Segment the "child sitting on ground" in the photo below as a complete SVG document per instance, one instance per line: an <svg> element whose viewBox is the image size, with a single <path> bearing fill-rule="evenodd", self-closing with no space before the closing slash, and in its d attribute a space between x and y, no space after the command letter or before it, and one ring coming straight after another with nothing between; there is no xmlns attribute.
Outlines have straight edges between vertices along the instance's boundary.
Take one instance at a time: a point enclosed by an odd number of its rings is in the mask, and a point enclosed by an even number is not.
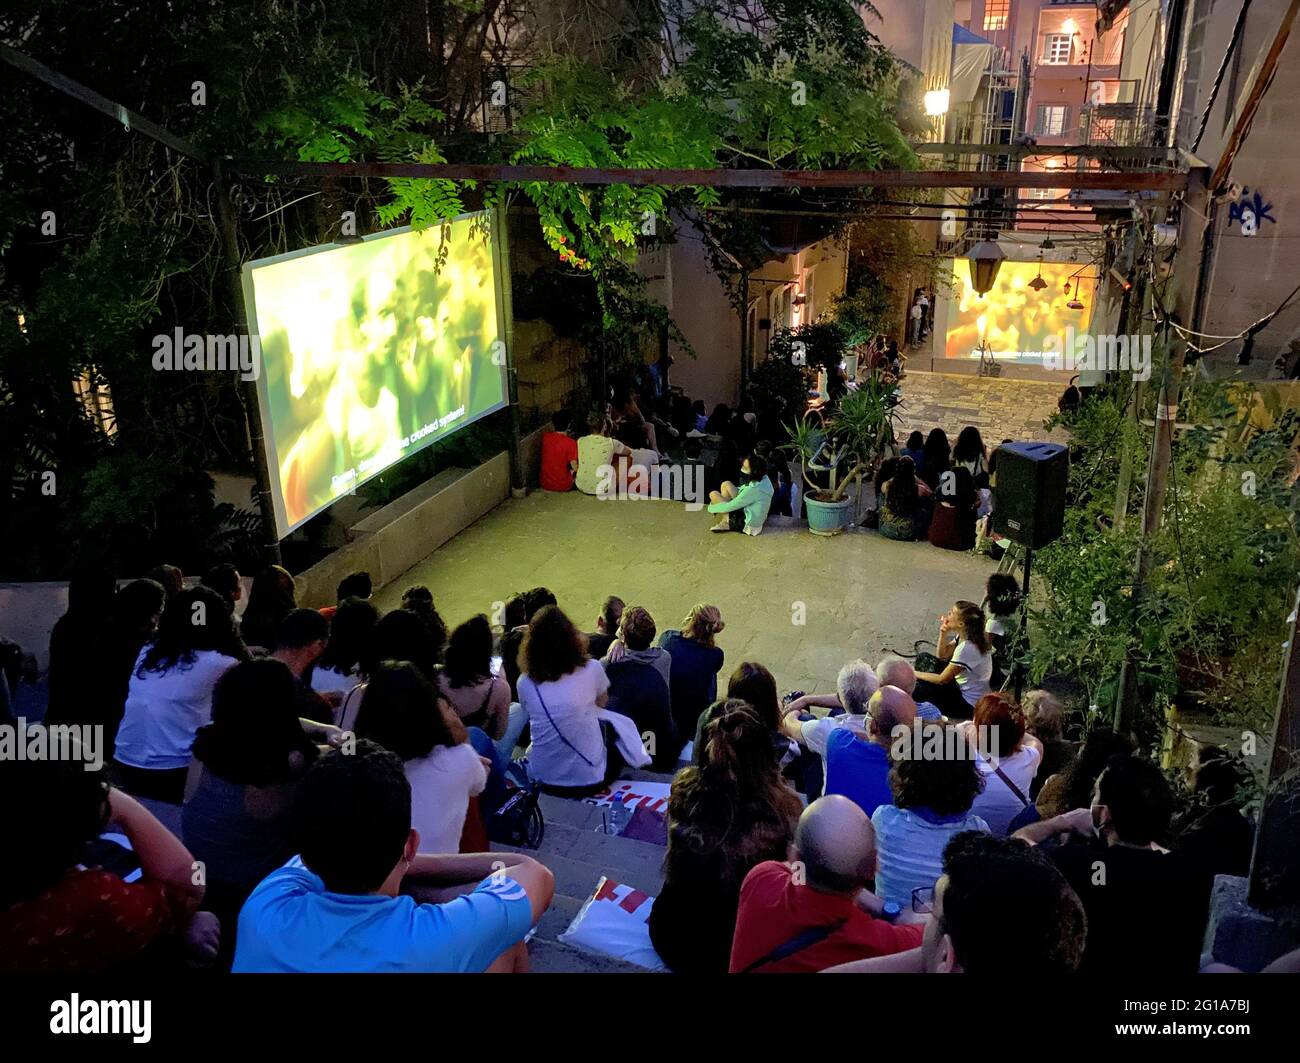
<svg viewBox="0 0 1300 1063"><path fill-rule="evenodd" d="M708 512L721 514L743 513L743 530L745 534L756 535L761 533L772 503L774 492L764 459L755 454L744 459L741 468L742 476L746 481L738 488L729 481L723 483L719 491L711 491ZM724 516L722 520L711 528L712 532L726 532L732 530L730 516Z"/></svg>

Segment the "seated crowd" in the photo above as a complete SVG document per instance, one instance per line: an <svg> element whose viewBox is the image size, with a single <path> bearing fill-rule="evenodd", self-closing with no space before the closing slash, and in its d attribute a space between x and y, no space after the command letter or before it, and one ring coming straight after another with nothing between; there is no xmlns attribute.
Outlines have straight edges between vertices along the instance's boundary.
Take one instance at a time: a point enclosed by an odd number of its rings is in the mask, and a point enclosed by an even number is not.
<svg viewBox="0 0 1300 1063"><path fill-rule="evenodd" d="M905 541L927 539L933 545L952 550L970 550L978 544L980 523L991 513L997 454L988 450L977 427L969 425L960 431L954 446L942 428L933 428L928 435L913 430L897 455L882 462L875 476L875 526L887 538Z"/></svg>
<svg viewBox="0 0 1300 1063"><path fill-rule="evenodd" d="M575 489L588 494L649 493L652 477L635 475L670 460L658 444L660 434L685 441L687 459L703 461L710 513L720 518L711 530L761 534L769 514L793 515L794 485L784 449L763 438L753 408L744 401L736 410L721 404L706 418L702 403L676 411L667 403L658 404L659 414L647 419L637 403L654 401L631 385L619 385L606 409L593 411L586 420L586 435L573 431L573 414L563 410L553 416L553 430L543 434L540 484L544 490L563 492ZM875 506L867 521L885 537L903 541L923 540L945 549L971 550L981 541L980 527L992 511L996 453L987 448L977 427L968 424L951 444L943 428L912 432L896 455L881 462L874 477ZM1005 547L984 523L983 532L996 553Z"/></svg>
<svg viewBox="0 0 1300 1063"><path fill-rule="evenodd" d="M0 874L0 968L94 971L209 964L242 972L528 970L527 937L553 899L554 876L540 861L512 851L489 852L494 812L531 787L561 798L597 795L630 766L671 773L663 885L648 917L649 939L670 970L708 972L919 971L1024 974L1196 971L1213 875L1245 873L1252 828L1236 803L1241 769L1217 749L1202 752L1187 812L1175 818L1176 794L1163 772L1122 737L1096 725L1071 742L1066 709L1048 691L1030 691L1019 705L993 680L1015 586L992 577L982 606L962 600L942 617L932 670L895 655L844 663L831 694L781 693L775 675L758 661L741 661L724 678L723 618L715 605L699 604L665 631L646 608L609 596L584 634L545 587L508 600L499 631L481 614L448 631L426 587L408 588L398 609L380 615L366 574L350 575L327 610L298 608L289 574L269 569L248 595L254 623L236 617L243 581L224 568L194 586L141 580L106 598L78 590L50 659L59 721L110 725L108 767L24 760L0 772L0 788L12 809L7 866ZM73 636L93 630L87 602L136 620L94 649L104 666L93 699L66 700L77 683Z"/></svg>

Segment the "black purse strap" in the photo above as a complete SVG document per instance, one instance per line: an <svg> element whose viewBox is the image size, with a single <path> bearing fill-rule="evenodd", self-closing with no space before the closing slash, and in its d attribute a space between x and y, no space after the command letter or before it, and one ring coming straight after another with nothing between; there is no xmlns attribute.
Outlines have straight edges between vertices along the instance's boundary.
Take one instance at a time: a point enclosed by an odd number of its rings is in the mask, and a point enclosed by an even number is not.
<svg viewBox="0 0 1300 1063"><path fill-rule="evenodd" d="M839 930L847 923L848 919L842 919L836 922L806 929L768 953L763 957L742 969L739 973L743 974L750 973L761 967L787 958L824 940Z"/></svg>
<svg viewBox="0 0 1300 1063"><path fill-rule="evenodd" d="M587 757L570 742L556 724L547 707L540 691L540 685L528 677L533 687L539 702L550 724L562 741L585 763L590 767L596 767L595 763Z"/></svg>
<svg viewBox="0 0 1300 1063"><path fill-rule="evenodd" d="M1006 774L1003 770L1000 765L992 765L995 773L1011 791L1021 802L1023 806L1027 807L1030 803L1028 799L1023 792Z"/></svg>

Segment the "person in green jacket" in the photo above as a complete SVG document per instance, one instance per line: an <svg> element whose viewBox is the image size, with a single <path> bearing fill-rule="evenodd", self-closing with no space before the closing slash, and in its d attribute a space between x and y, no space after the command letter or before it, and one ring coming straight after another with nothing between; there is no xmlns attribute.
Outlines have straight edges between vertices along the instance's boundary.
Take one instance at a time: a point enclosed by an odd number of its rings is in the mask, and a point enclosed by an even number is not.
<svg viewBox="0 0 1300 1063"><path fill-rule="evenodd" d="M771 481L767 475L766 464L763 458L754 455L746 458L742 465L742 472L750 479L738 489L730 481L722 483L720 491L710 492L710 503L707 508L710 513L724 514L722 520L712 528L712 532L725 532L730 530L729 514L734 511L744 511L744 533L755 536L761 533L772 502L774 491Z"/></svg>

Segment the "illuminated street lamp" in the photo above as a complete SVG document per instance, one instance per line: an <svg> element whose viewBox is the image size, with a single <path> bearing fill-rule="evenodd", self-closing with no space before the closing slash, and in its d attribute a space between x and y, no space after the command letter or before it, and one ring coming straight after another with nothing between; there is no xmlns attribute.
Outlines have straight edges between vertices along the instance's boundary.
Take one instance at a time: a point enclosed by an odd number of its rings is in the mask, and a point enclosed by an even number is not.
<svg viewBox="0 0 1300 1063"><path fill-rule="evenodd" d="M950 92L948 88L928 90L924 95L924 105L926 115L932 117L944 116L948 111L950 103Z"/></svg>
<svg viewBox="0 0 1300 1063"><path fill-rule="evenodd" d="M1006 257L997 242L990 240L983 240L973 246L967 255L972 285L975 291L981 296L987 294L993 287L1001 264Z"/></svg>

